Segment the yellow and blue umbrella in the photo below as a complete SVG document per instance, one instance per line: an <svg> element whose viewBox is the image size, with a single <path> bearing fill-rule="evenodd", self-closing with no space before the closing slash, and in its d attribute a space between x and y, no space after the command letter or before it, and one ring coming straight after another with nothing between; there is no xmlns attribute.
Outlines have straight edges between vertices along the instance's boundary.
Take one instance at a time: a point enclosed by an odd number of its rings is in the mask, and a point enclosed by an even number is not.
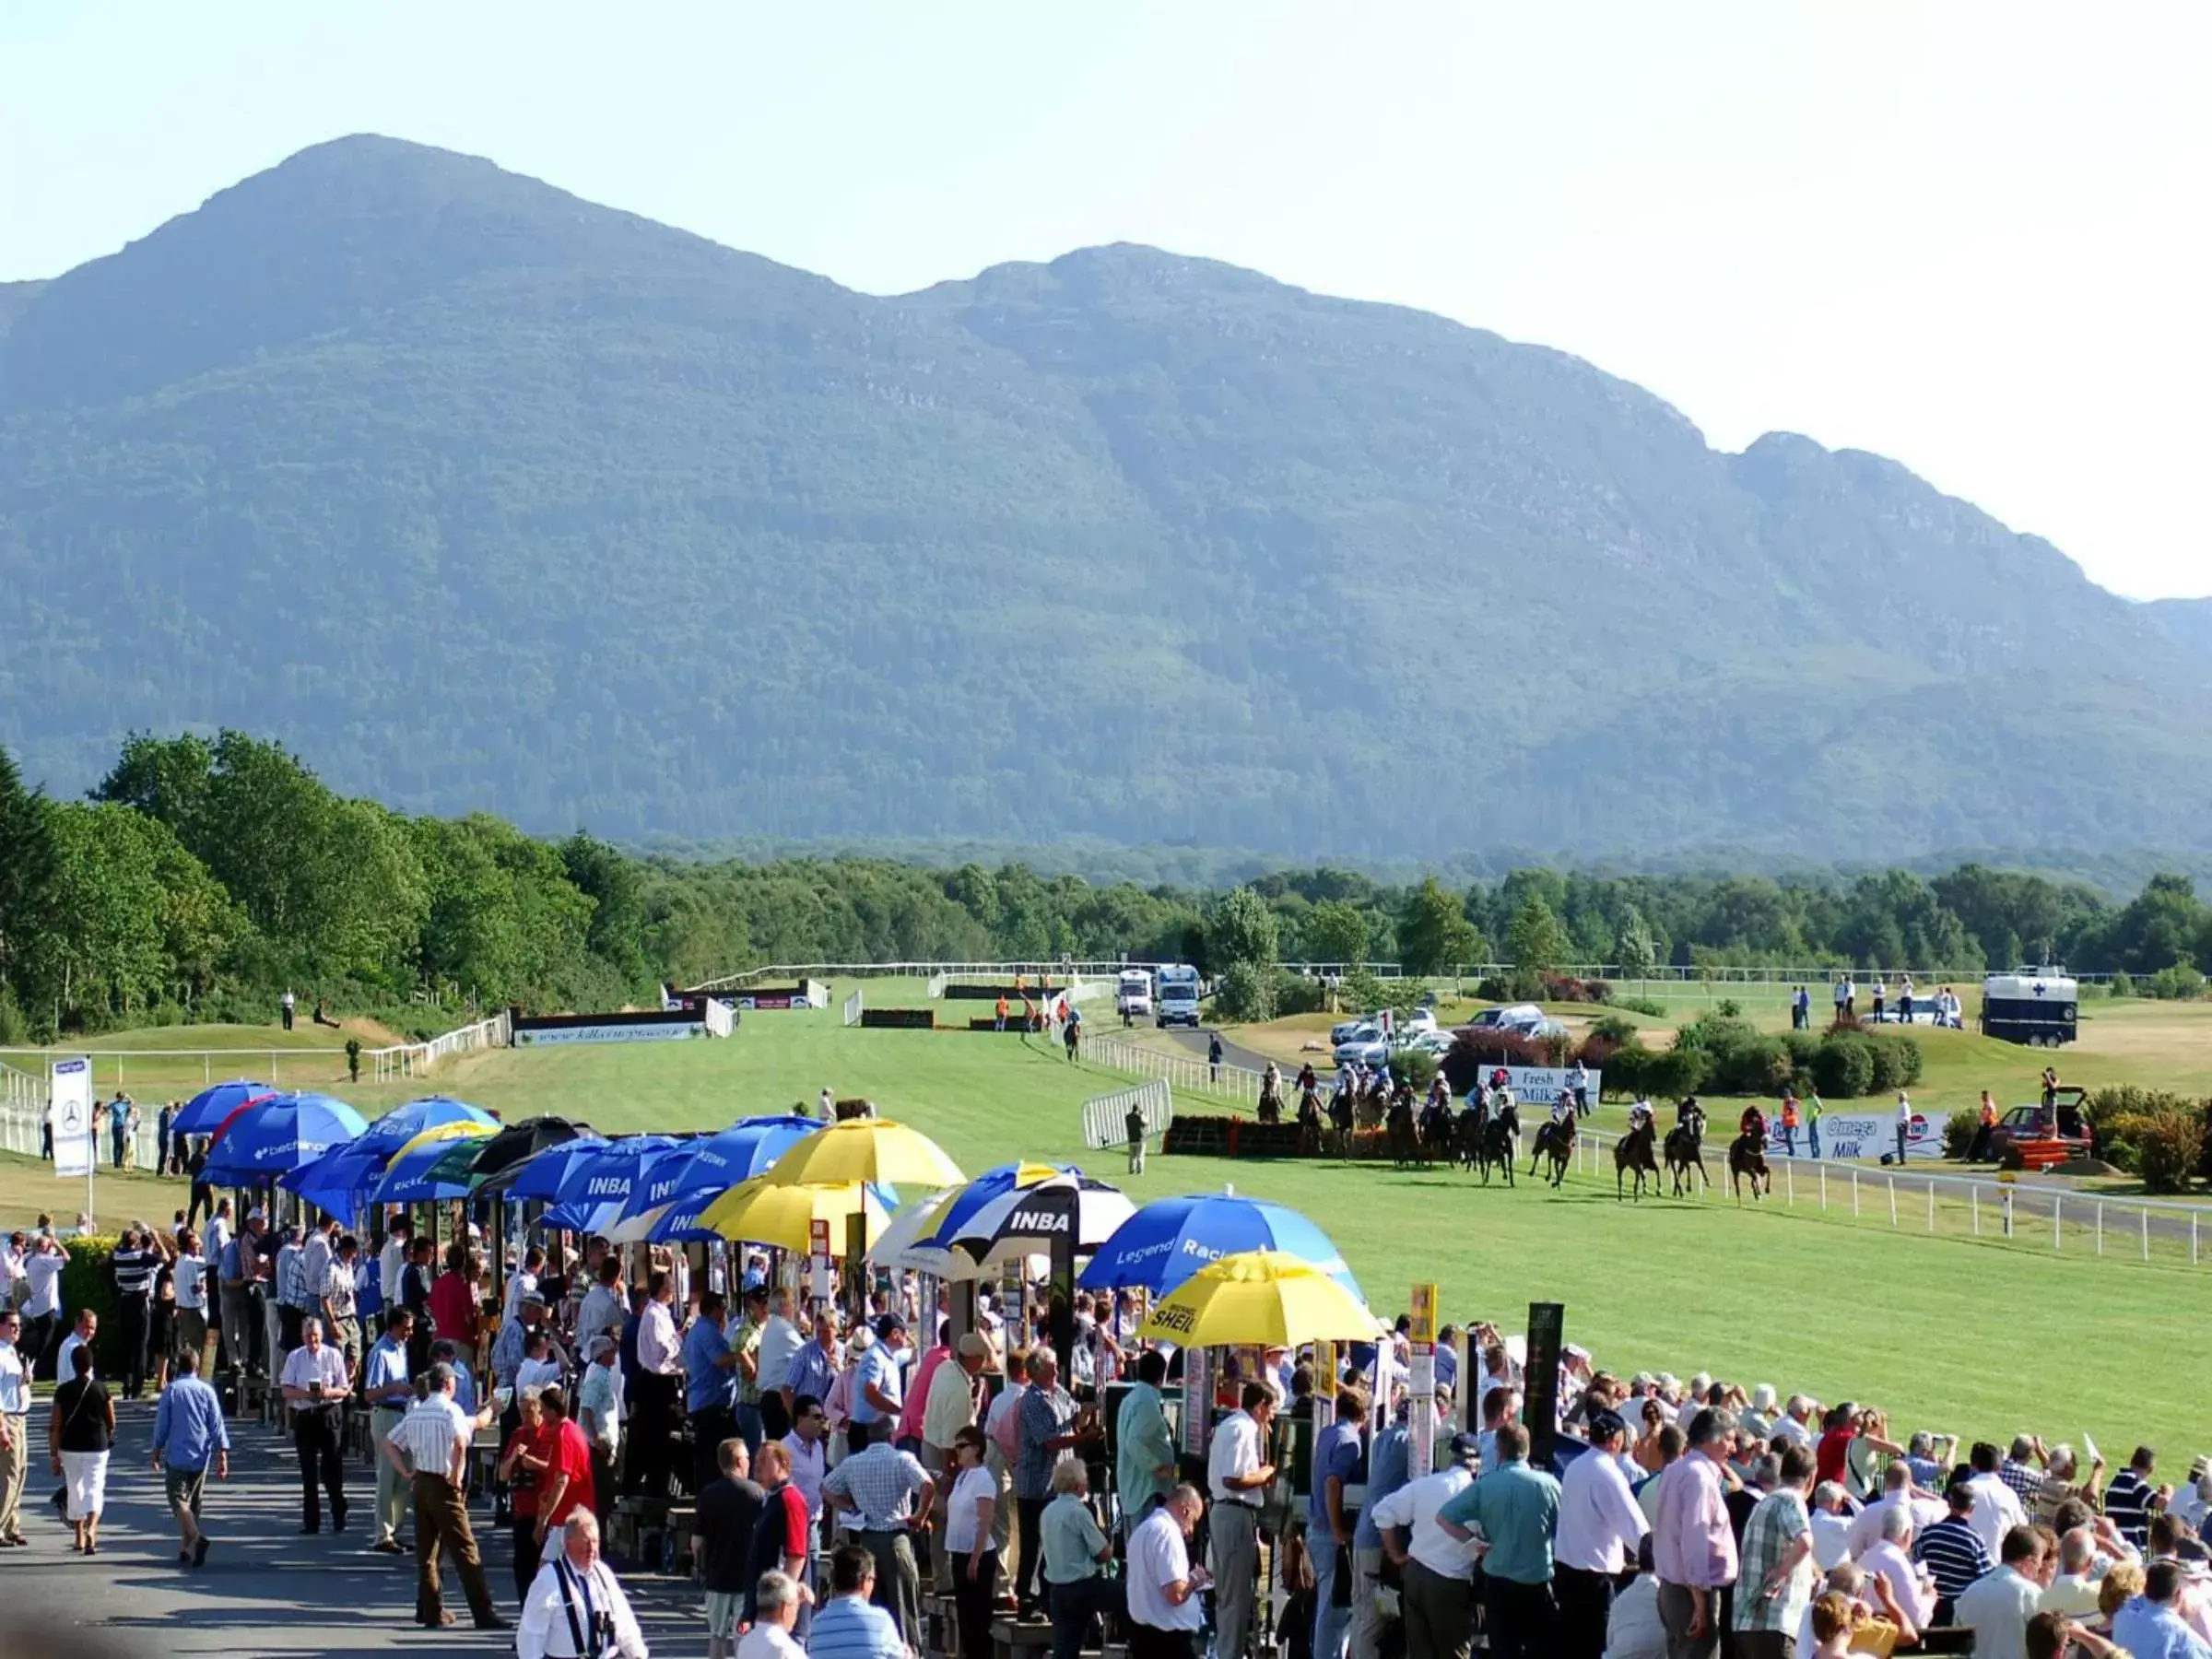
<svg viewBox="0 0 2212 1659"><path fill-rule="evenodd" d="M1154 1306L1137 1334L1140 1339L1169 1341L1184 1347L1241 1346L1294 1347L1314 1341L1372 1341L1385 1327L1366 1304L1324 1271L1292 1256L1275 1251L1251 1251L1226 1255L1202 1267Z"/></svg>

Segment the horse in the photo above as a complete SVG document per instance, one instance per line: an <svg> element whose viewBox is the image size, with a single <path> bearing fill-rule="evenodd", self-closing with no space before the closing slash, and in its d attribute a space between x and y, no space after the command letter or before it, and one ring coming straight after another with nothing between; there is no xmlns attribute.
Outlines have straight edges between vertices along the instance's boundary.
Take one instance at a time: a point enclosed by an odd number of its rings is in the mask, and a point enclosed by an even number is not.
<svg viewBox="0 0 2212 1659"><path fill-rule="evenodd" d="M1567 1118L1546 1122L1538 1126L1534 1141L1530 1174L1535 1175L1539 1161L1547 1156L1551 1161L1550 1182L1556 1188L1560 1185L1573 1156L1576 1135L1576 1121L1571 1112Z"/></svg>
<svg viewBox="0 0 2212 1659"><path fill-rule="evenodd" d="M1395 1167L1406 1168L1418 1160L1419 1149L1413 1112L1409 1103L1394 1102L1389 1109L1386 1123L1386 1135L1392 1159Z"/></svg>
<svg viewBox="0 0 2212 1659"><path fill-rule="evenodd" d="M1432 1100L1421 1111L1418 1121L1418 1131L1422 1146L1422 1160L1425 1164L1452 1157L1453 1132L1453 1119L1449 1108Z"/></svg>
<svg viewBox="0 0 2212 1659"><path fill-rule="evenodd" d="M1454 1149L1456 1165L1463 1170L1473 1171L1478 1167L1488 1118L1487 1105L1472 1100L1457 1116L1454 1122Z"/></svg>
<svg viewBox="0 0 2212 1659"><path fill-rule="evenodd" d="M1617 1200L1625 1196L1625 1174L1633 1171L1636 1182L1634 1195L1639 1202L1644 1193L1647 1176L1655 1190L1658 1182L1659 1169L1654 1156L1655 1124L1647 1117L1615 1143L1613 1150L1617 1177Z"/></svg>
<svg viewBox="0 0 2212 1659"><path fill-rule="evenodd" d="M1737 1201L1742 1201L1744 1179L1749 1178L1754 1200L1761 1199L1771 1188L1771 1173L1759 1138L1750 1135L1739 1135L1731 1144L1728 1154L1728 1165Z"/></svg>
<svg viewBox="0 0 2212 1659"><path fill-rule="evenodd" d="M1664 1142L1665 1162L1672 1180L1674 1195L1681 1196L1692 1170L1705 1188L1710 1189L1710 1177L1702 1161L1701 1149L1703 1118L1701 1113L1693 1113L1690 1118L1668 1132Z"/></svg>
<svg viewBox="0 0 2212 1659"><path fill-rule="evenodd" d="M1495 1111L1485 1127L1477 1168L1484 1184L1488 1184L1492 1167L1501 1170L1509 1186L1515 1184L1514 1166L1517 1157L1520 1127L1516 1107L1509 1103Z"/></svg>

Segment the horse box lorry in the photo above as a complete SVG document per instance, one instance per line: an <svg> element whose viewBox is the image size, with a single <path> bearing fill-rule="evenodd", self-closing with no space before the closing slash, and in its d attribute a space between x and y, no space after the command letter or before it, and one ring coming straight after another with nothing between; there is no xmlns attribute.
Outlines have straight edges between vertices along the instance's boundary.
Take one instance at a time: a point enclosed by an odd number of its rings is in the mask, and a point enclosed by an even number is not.
<svg viewBox="0 0 2212 1659"><path fill-rule="evenodd" d="M1983 1035L2030 1046L2057 1047L2077 1040L2078 983L2060 967L2022 968L2010 973L1992 974L1984 982L1980 1028Z"/></svg>
<svg viewBox="0 0 2212 1659"><path fill-rule="evenodd" d="M1153 990L1151 974L1144 969L1126 969L1118 973L1115 1010L1127 1021L1153 1018Z"/></svg>
<svg viewBox="0 0 2212 1659"><path fill-rule="evenodd" d="M1171 964L1159 967L1156 972L1155 1018L1157 1027L1162 1029L1176 1025L1199 1026L1200 978L1196 968L1184 964Z"/></svg>

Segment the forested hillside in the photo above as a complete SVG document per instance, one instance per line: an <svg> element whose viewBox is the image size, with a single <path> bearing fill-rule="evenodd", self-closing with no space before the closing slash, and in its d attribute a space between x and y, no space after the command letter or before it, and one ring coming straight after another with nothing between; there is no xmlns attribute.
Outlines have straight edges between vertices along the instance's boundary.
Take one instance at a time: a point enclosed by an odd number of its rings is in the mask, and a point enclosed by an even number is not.
<svg viewBox="0 0 2212 1659"><path fill-rule="evenodd" d="M307 150L101 261L0 292L0 731L31 778L69 794L92 783L128 731L247 727L314 755L338 786L422 813L490 809L540 832L1117 841L1406 859L1524 845L1571 854L1733 845L1806 859L1883 861L1954 846L2212 846L2212 654L2086 581L2072 562L1883 461L1778 435L1728 456L1661 400L1571 358L1401 309L1329 300L1211 262L1114 246L882 300L571 197L480 160L380 138Z"/></svg>
<svg viewBox="0 0 2212 1659"><path fill-rule="evenodd" d="M584 833L546 841L484 813L443 820L336 794L280 746L229 731L214 739L135 737L124 747L88 801L59 801L26 788L11 758L0 748L0 1040L164 1019L266 1018L282 986L424 1031L455 1023L469 1006L602 1008L651 998L659 981L692 982L766 962L1102 959L1389 963L1429 973L1503 957L1524 966L1732 963L1975 971L2034 958L2158 976L2162 994L2194 994L2212 961L2212 916L2184 876L2158 876L2124 905L2080 884L1969 864L1931 878L1894 869L1847 879L1591 876L1529 867L1461 888L1429 878L1397 887L1330 867L1276 871L1233 890L1095 882L1014 865L932 867L865 858L701 862L635 857Z"/></svg>

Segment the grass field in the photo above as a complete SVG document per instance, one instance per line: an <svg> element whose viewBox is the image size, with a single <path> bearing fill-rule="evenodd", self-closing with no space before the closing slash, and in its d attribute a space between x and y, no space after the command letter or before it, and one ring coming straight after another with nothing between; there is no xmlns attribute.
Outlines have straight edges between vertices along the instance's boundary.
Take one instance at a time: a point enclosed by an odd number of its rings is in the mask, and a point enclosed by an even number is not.
<svg viewBox="0 0 2212 1659"><path fill-rule="evenodd" d="M1489 1317L1513 1329L1532 1299L1565 1302L1569 1335L1615 1367L1696 1371L1886 1405L1905 1423L1993 1436L2030 1428L2055 1440L2088 1431L2108 1447L2150 1438L2172 1458L2212 1442L2197 1414L2212 1376L2212 1318L2204 1275L2162 1247L2150 1264L2131 1259L2132 1235L2098 1259L2076 1233L2059 1256L2035 1242L1971 1237L1962 1215L1945 1211L1932 1237L1909 1207L1896 1232L1873 1181L1854 1221L1839 1185L1826 1213L1809 1202L1740 1211L1725 1199L1618 1205L1606 1178L1571 1178L1563 1190L1481 1188L1463 1174L1357 1165L1155 1158L1128 1188L1138 1198L1233 1185L1304 1210L1334 1236L1381 1312L1402 1309L1417 1278L1440 1282L1448 1318ZM712 1126L813 1099L826 1085L928 1131L971 1171L1022 1155L1072 1160L1122 1183L1120 1153L1084 1150L1077 1109L1082 1099L1123 1086L1126 1078L1016 1036L846 1030L832 1012L748 1015L734 1041L512 1050L463 1060L408 1090L334 1089L372 1112L433 1087L511 1116L559 1112L611 1132ZM2159 1027L2155 1005L2127 1005L2107 1031L2140 1020L2145 1039L2201 1080L2190 1029ZM34 1167L0 1164L0 1216L11 1220L65 1189ZM872 1006L919 1002L918 994L870 984ZM165 1215L176 1203L151 1182L144 1208Z"/></svg>

